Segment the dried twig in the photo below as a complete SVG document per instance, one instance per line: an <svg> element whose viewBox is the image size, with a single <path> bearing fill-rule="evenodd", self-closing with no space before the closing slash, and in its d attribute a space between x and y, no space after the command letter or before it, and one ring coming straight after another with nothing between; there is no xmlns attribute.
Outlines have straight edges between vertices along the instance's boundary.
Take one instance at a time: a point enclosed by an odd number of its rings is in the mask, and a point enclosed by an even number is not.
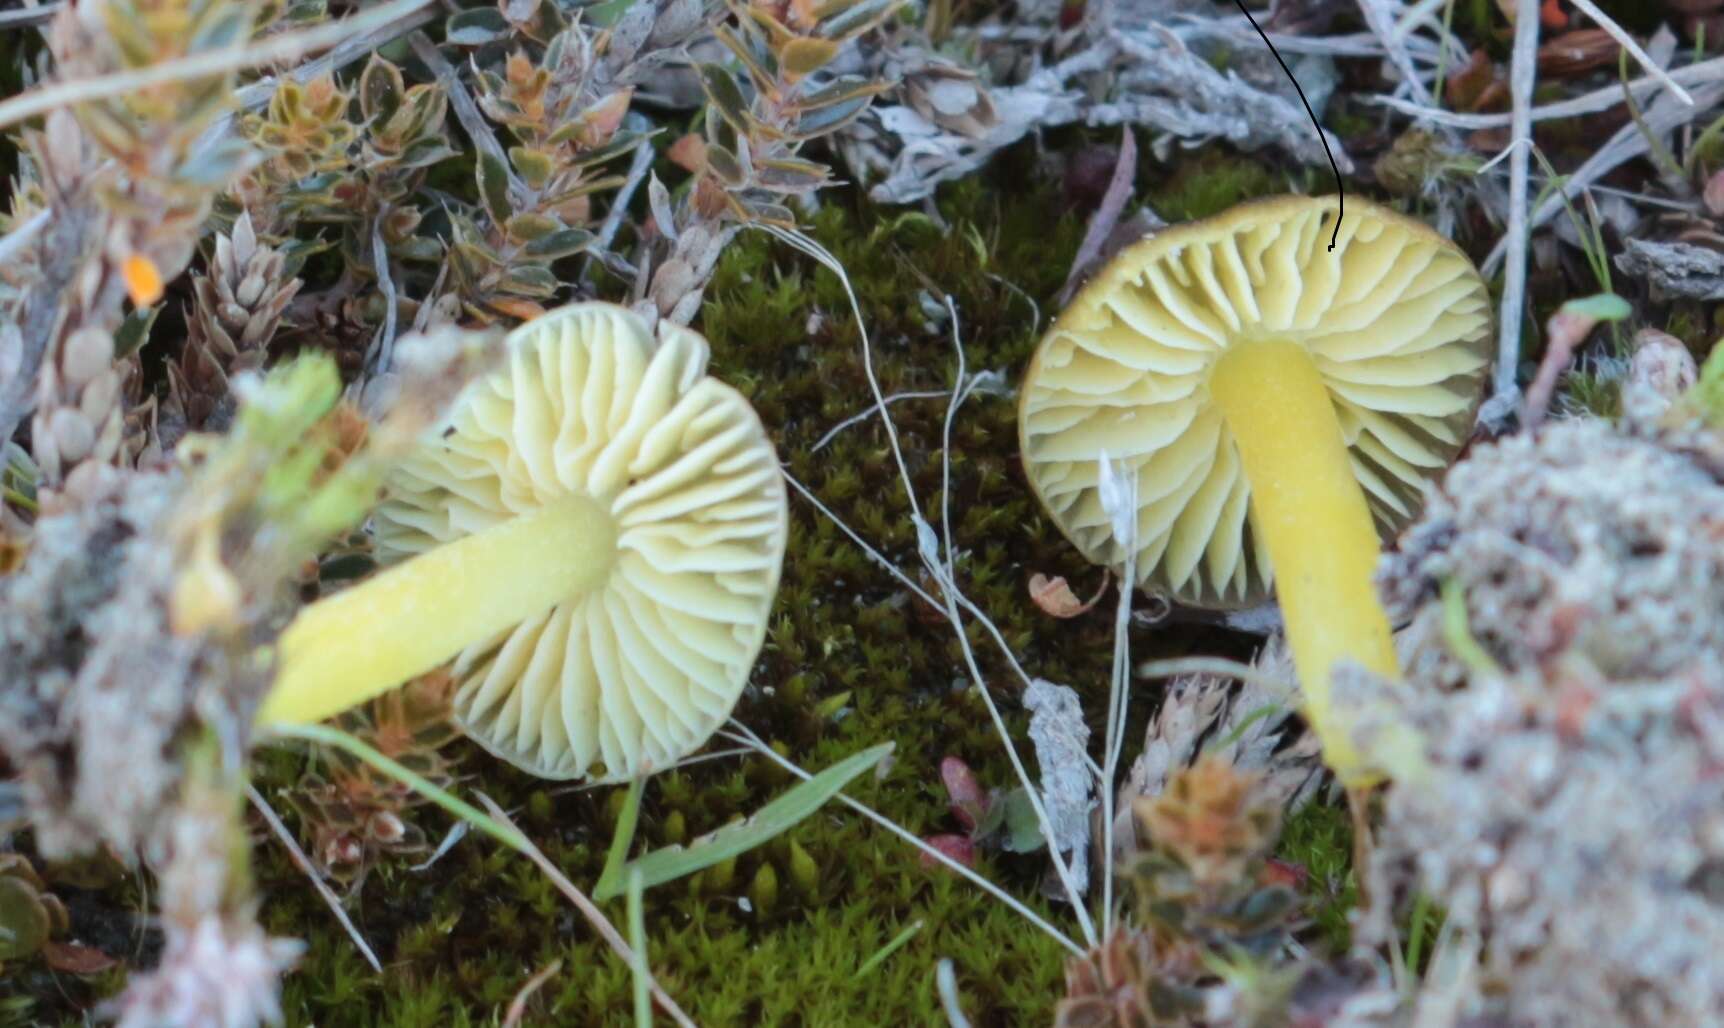
<svg viewBox="0 0 1724 1028"><path fill-rule="evenodd" d="M1517 406L1519 392L1517 382L1526 280L1529 227L1527 211L1531 132L1530 106L1536 77L1539 27L1539 0L1517 0L1516 28L1513 46L1510 90L1513 112L1509 157L1510 167L1509 217L1504 242L1508 250L1499 320L1499 336L1493 395L1480 411L1480 420L1502 425Z"/></svg>
<svg viewBox="0 0 1724 1028"><path fill-rule="evenodd" d="M51 209L44 208L9 232L4 238L0 238L0 264L14 260L22 249L31 242L39 231L48 224L51 216Z"/></svg>
<svg viewBox="0 0 1724 1028"><path fill-rule="evenodd" d="M73 104L123 96L168 83L179 82L298 59L304 54L336 45L355 36L366 34L430 4L430 0L392 0L355 16L297 32L281 34L243 48L209 51L131 71L88 79L65 81L43 86L0 103L0 128Z"/></svg>
<svg viewBox="0 0 1724 1028"><path fill-rule="evenodd" d="M247 796L286 851L294 864L309 880L374 971L381 974L382 968L375 954L343 908L340 900L329 887L265 798L249 782L246 786Z"/></svg>
<svg viewBox="0 0 1724 1028"><path fill-rule="evenodd" d="M385 316L371 347L370 364L375 373L388 372L391 363L397 330L398 310L398 297L389 264L389 257L382 229L389 210L386 206L373 221L371 238L374 268L385 304Z"/></svg>
<svg viewBox="0 0 1724 1028"><path fill-rule="evenodd" d="M596 242L601 249L607 249L614 240L627 213L628 204L652 167L656 152L649 139L643 138L636 147L623 184L612 199L612 205L598 232ZM653 127L647 119L633 112L624 121L624 128L629 131L645 131Z"/></svg>
<svg viewBox="0 0 1724 1028"><path fill-rule="evenodd" d="M1099 257L1104 245L1113 231L1132 193L1137 166L1137 149L1133 130L1128 126L1122 131L1122 140L1114 171L1100 205L1092 215L1059 297L1061 304L1067 302L1076 290L1089 266Z"/></svg>
<svg viewBox="0 0 1724 1028"><path fill-rule="evenodd" d="M34 7L22 8L0 12L0 31L16 28L30 27L46 23L54 17L65 5L61 2L53 2Z"/></svg>
<svg viewBox="0 0 1724 1028"><path fill-rule="evenodd" d="M632 967L636 959L634 950L593 902L577 887L562 872L514 823L505 811L484 792L475 792L476 796L492 818L520 836L521 851L531 859L563 895L570 901L617 955ZM693 1028L695 1024L668 993L649 975L650 988L659 1005L678 1025Z"/></svg>
<svg viewBox="0 0 1724 1028"><path fill-rule="evenodd" d="M1416 103L1424 107L1435 107L1435 101L1413 63L1403 34L1397 33L1381 0L1359 0L1359 8L1368 26L1375 35Z"/></svg>
<svg viewBox="0 0 1724 1028"><path fill-rule="evenodd" d="M1593 0L1569 0L1572 5L1590 18L1622 46L1647 72L1650 77L1656 80L1684 103L1691 106L1695 104L1694 98L1645 52L1629 33L1597 7Z"/></svg>
<svg viewBox="0 0 1724 1028"><path fill-rule="evenodd" d="M831 428L810 447L809 453L815 453L829 445L831 441L848 428L879 415L883 406L904 400L919 399L946 398L950 392L946 390L902 392L885 396L879 405L872 405L840 422Z"/></svg>
<svg viewBox="0 0 1724 1028"><path fill-rule="evenodd" d="M1536 229L1562 210L1569 199L1621 165L1644 154L1649 148L1648 136L1662 134L1690 121L1724 99L1724 81L1697 87L1694 106L1682 104L1669 95L1661 96L1644 115L1644 127L1633 123L1624 126L1605 144L1579 167L1554 184L1550 192L1528 218L1527 230ZM1482 265L1482 270L1488 275L1501 265L1506 255L1507 239L1497 243Z"/></svg>
<svg viewBox="0 0 1724 1028"><path fill-rule="evenodd" d="M1614 84L1568 100L1532 108L1528 114L1534 122L1568 118L1609 110L1623 103L1625 89L1637 100L1665 86L1664 80L1647 75L1630 82L1625 86ZM1512 124L1513 114L1452 112L1389 96L1376 96L1372 101L1434 124L1469 130L1501 128ZM1683 86L1700 86L1724 79L1724 56L1685 66L1664 76L1672 83ZM1695 100L1697 108L1706 108L1703 97Z"/></svg>
<svg viewBox="0 0 1724 1028"><path fill-rule="evenodd" d="M533 995L563 967L560 959L552 962L531 977L519 990L509 1005L501 1028L514 1028L522 1023L526 1009L526 1005Z"/></svg>
<svg viewBox="0 0 1724 1028"><path fill-rule="evenodd" d="M477 148L493 158L505 171L508 177L510 193L518 200L526 194L526 188L514 170L514 166L455 69L422 31L414 31L409 37L409 44L415 54L433 73L444 90L461 126Z"/></svg>
<svg viewBox="0 0 1724 1028"><path fill-rule="evenodd" d="M436 19L440 13L439 8L425 7L400 16L357 36L345 39L327 52L294 68L284 76L303 85L326 73L338 70L358 60L368 57L381 46ZM266 106L283 80L283 76L272 75L261 78L235 91L235 106L241 109L254 110ZM229 119L225 119L217 125L224 126Z"/></svg>
<svg viewBox="0 0 1724 1028"><path fill-rule="evenodd" d="M88 196L68 197L64 207L49 208L58 215L50 219L39 248L43 257L37 278L22 304L22 358L10 382L0 382L0 442L11 438L19 423L34 409L34 395L40 367L61 317L61 301L97 240L93 238L102 219L99 207Z"/></svg>

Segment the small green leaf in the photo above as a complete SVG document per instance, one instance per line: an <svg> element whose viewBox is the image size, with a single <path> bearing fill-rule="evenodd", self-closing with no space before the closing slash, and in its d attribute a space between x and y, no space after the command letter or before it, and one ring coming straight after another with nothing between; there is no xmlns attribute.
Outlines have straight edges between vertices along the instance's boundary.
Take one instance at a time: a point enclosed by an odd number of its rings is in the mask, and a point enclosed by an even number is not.
<svg viewBox="0 0 1724 1028"><path fill-rule="evenodd" d="M821 701L815 708L816 717L821 720L834 720L850 701L853 695L853 691L847 690Z"/></svg>
<svg viewBox="0 0 1724 1028"><path fill-rule="evenodd" d="M746 185L748 181L747 173L734 154L724 147L709 143L706 150L707 167L729 188L740 188Z"/></svg>
<svg viewBox="0 0 1724 1028"><path fill-rule="evenodd" d="M395 169L406 170L424 167L435 164L455 155L455 151L439 138L432 135L417 140L408 146L394 163Z"/></svg>
<svg viewBox="0 0 1724 1028"><path fill-rule="evenodd" d="M1624 320L1632 314L1632 307L1624 298L1612 293L1602 293L1588 297L1570 300L1561 305L1561 311L1568 314L1589 318L1597 322L1614 322Z"/></svg>
<svg viewBox="0 0 1724 1028"><path fill-rule="evenodd" d="M748 105L739 85L727 70L715 64L701 64L698 68L702 87L715 111L739 133L746 133L748 124L747 117Z"/></svg>
<svg viewBox="0 0 1724 1028"><path fill-rule="evenodd" d="M753 220L788 230L793 230L798 226L794 212L782 205L763 202L753 202L747 205L748 213Z"/></svg>
<svg viewBox="0 0 1724 1028"><path fill-rule="evenodd" d="M532 212L522 212L511 217L505 226L505 232L511 240L524 243L531 242L553 234L564 226L554 218Z"/></svg>
<svg viewBox="0 0 1724 1028"><path fill-rule="evenodd" d="M757 159L755 168L756 184L765 189L780 193L793 194L809 192L823 187L828 184L830 173L827 167L816 162L792 158Z"/></svg>
<svg viewBox="0 0 1724 1028"><path fill-rule="evenodd" d="M828 64L836 57L840 49L840 44L832 40L809 37L801 37L788 41L779 51L780 66L786 74L798 78L814 73Z"/></svg>
<svg viewBox="0 0 1724 1028"><path fill-rule="evenodd" d="M765 843L808 817L839 793L848 784L880 763L892 752L895 744L885 743L848 757L782 794L745 821L728 825L694 842L687 848L667 847L633 860L627 867L640 871L643 887L650 888L715 865ZM617 896L620 890L595 888L594 898L603 901Z"/></svg>
<svg viewBox="0 0 1724 1028"><path fill-rule="evenodd" d="M534 265L519 265L509 269L503 276L499 284L500 288L515 295L538 299L548 298L554 294L561 284L549 269Z"/></svg>
<svg viewBox="0 0 1724 1028"><path fill-rule="evenodd" d="M526 255L536 258L554 260L580 253L589 248L595 238L592 233L577 229L563 229L534 240L525 247Z"/></svg>
<svg viewBox="0 0 1724 1028"><path fill-rule="evenodd" d="M114 334L115 360L121 360L137 352L147 341L154 322L160 311L160 304L148 308L134 309L128 313Z"/></svg>
<svg viewBox="0 0 1724 1028"><path fill-rule="evenodd" d="M872 96L860 96L804 114L795 125L795 136L804 141L833 132L858 117L869 105Z"/></svg>
<svg viewBox="0 0 1724 1028"><path fill-rule="evenodd" d="M586 169L607 162L633 150L644 140L658 134L656 130L650 133L638 132L616 133L610 142L580 155L575 167Z"/></svg>
<svg viewBox="0 0 1724 1028"><path fill-rule="evenodd" d="M463 10L446 20L446 42L460 46L480 46L504 37L511 30L507 20L494 7Z"/></svg>
<svg viewBox="0 0 1724 1028"><path fill-rule="evenodd" d="M1040 849L1044 843L1037 816L1026 789L1019 787L1005 794L993 805L1003 807L1005 835L1001 843L1006 850L1017 853L1027 853Z"/></svg>
<svg viewBox="0 0 1724 1028"><path fill-rule="evenodd" d="M844 75L817 90L802 97L797 106L805 115L817 109L852 100L859 97L873 97L889 87L885 84L857 75Z"/></svg>
<svg viewBox="0 0 1724 1028"><path fill-rule="evenodd" d="M442 244L435 238L423 236L414 236L390 247L390 252L401 259L422 262L439 261L445 252Z"/></svg>
<svg viewBox="0 0 1724 1028"><path fill-rule="evenodd" d="M508 193L508 174L504 163L495 155L481 151L476 162L477 183L481 199L494 224L501 226L507 224L514 211Z"/></svg>
<svg viewBox="0 0 1724 1028"><path fill-rule="evenodd" d="M535 189L542 188L549 179L554 170L554 164L550 156L541 151L520 146L510 147L508 152L510 161L527 185Z"/></svg>
<svg viewBox="0 0 1724 1028"><path fill-rule="evenodd" d="M51 927L49 914L34 887L22 878L9 876L0 876L0 960L11 960L33 955L48 941Z"/></svg>
<svg viewBox="0 0 1724 1028"><path fill-rule="evenodd" d="M400 108L406 87L400 70L391 62L374 53L361 74L359 96L362 114L368 123L377 124L387 122Z"/></svg>

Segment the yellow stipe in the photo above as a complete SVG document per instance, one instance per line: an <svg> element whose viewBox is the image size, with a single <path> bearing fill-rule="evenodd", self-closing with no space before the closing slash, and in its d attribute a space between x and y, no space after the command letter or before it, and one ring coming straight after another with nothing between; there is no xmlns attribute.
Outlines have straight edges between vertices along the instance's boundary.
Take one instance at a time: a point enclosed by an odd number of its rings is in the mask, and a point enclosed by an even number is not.
<svg viewBox="0 0 1724 1028"><path fill-rule="evenodd" d="M1400 672L1387 618L1371 579L1380 554L1378 537L1366 501L1349 462L1348 450L1326 386L1306 350L1294 343L1276 340L1242 343L1217 360L1210 382L1211 393L1236 441L1251 489L1250 518L1267 549L1288 639L1304 697L1306 717L1319 735L1327 764L1348 785L1368 784L1359 756L1348 737L1348 719L1331 708L1331 671L1336 661L1348 658L1379 674L1398 679Z"/></svg>
<svg viewBox="0 0 1724 1028"><path fill-rule="evenodd" d="M433 549L304 609L282 635L277 679L259 714L260 724L313 722L334 715L442 665L465 649L600 584L610 571L616 552L616 529L610 514L588 498L572 498Z"/></svg>

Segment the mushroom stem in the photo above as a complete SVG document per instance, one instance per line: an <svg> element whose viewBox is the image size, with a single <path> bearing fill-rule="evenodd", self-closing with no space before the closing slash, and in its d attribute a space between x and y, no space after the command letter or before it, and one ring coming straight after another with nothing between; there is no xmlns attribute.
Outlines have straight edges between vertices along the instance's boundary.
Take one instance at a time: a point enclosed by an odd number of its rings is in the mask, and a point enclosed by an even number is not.
<svg viewBox="0 0 1724 1028"><path fill-rule="evenodd" d="M259 713L259 723L303 723L325 719L442 665L466 649L600 584L609 572L616 554L616 531L611 514L589 498L572 497L433 549L303 609L280 637L278 676Z"/></svg>
<svg viewBox="0 0 1724 1028"><path fill-rule="evenodd" d="M1363 784L1366 777L1346 723L1331 707L1331 671L1337 660L1350 659L1379 675L1401 677L1388 622L1372 579L1380 553L1378 534L1349 459L1348 449L1323 378L1304 348L1290 341L1268 340L1241 344L1216 361L1209 388L1236 442L1251 491L1251 523L1267 551L1309 721L1322 741L1326 762L1347 785Z"/></svg>

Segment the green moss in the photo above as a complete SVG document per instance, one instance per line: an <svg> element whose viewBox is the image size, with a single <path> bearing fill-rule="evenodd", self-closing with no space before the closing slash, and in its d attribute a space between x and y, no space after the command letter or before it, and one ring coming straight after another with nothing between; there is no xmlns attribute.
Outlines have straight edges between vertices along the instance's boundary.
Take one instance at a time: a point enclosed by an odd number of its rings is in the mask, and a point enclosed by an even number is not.
<svg viewBox="0 0 1724 1028"><path fill-rule="evenodd" d="M1242 155L1225 148L1211 147L1200 151L1180 163L1172 175L1168 175L1166 167L1152 164L1140 179L1140 188L1151 207L1166 220L1173 223L1212 216L1242 201L1263 196L1292 192L1311 192L1316 179L1309 169L1299 169L1288 173L1257 157ZM1317 192L1333 186L1316 185Z"/></svg>
<svg viewBox="0 0 1724 1028"><path fill-rule="evenodd" d="M957 961L972 1014L997 1022L1041 1020L1061 988L1062 950L1002 906L952 875L921 868L914 849L835 807L770 845L645 897L651 959L663 985L703 1024L933 1023L939 1015L928 971L938 955ZM564 968L537 994L532 1009L553 1023L630 1024L631 975L531 865L470 837L426 874L385 867L368 880L354 916L388 968L374 976L293 870L274 852L260 860L271 930L311 939L305 967L286 984L290 1022L327 1024L472 1024L493 1018L535 971L561 958ZM954 829L932 769L944 754L961 755L992 786L1010 775L979 698L960 688L962 658L948 627L926 623L913 598L803 501L792 499L792 542L771 631L738 717L804 767L818 768L885 738L899 744L892 773L856 784L850 793L920 834ZM1050 308L1083 228L1047 190L1026 196L966 182L941 196L945 232L924 216L838 199L816 214L810 231L848 268L875 346L875 368L886 393L950 388L955 374L949 329L928 323L923 292L952 294L972 370L997 369L1014 381L1039 336L1032 307L1007 281ZM878 422L854 425L817 454L811 447L828 429L866 407L868 392L849 300L833 276L761 233L743 233L724 257L697 325L713 341L713 372L746 392L772 430L788 470L901 567L915 568L912 526ZM1008 397L973 398L954 428L953 505L964 584L1036 672L1101 695L1110 653L1107 616L1054 622L1026 602L1026 577L1034 569L1089 582L1095 576L1040 515L1018 472L1014 405ZM473 751L462 770L507 808L577 885L595 881L615 822L614 791L548 788ZM766 760L727 758L655 777L644 794L639 847L685 840L757 809L789 780ZM941 400L907 400L892 407L925 510L938 503ZM1063 925L1070 917L1035 897L1043 860L990 854L981 870ZM917 919L925 929L859 982L853 973L876 951ZM992 682L1007 691L1011 681L989 640L972 633ZM816 713L821 702L848 693L836 717ZM430 835L441 834L437 815L423 814ZM620 924L621 901L605 909Z"/></svg>
<svg viewBox="0 0 1724 1028"><path fill-rule="evenodd" d="M1284 827L1276 856L1304 869L1308 877L1305 889L1310 913L1319 937L1334 954L1346 953L1352 933L1347 914L1358 904L1357 883L1352 871L1353 834L1348 812L1340 807L1314 801L1292 815Z"/></svg>
<svg viewBox="0 0 1724 1028"><path fill-rule="evenodd" d="M1063 949L1000 904L952 874L923 868L913 848L835 805L769 845L645 896L651 962L662 983L702 1024L931 1024L940 1020L930 974L937 957L954 959L969 1014L984 1024L1041 1022L1062 990ZM531 864L471 835L423 873L390 861L370 875L350 912L386 968L375 975L298 872L261 831L256 870L264 922L273 933L307 939L307 954L284 988L289 1024L418 1026L493 1023L531 975L560 959L563 965L528 1008L549 1023L631 1024L631 974ZM801 498L791 499L791 546L769 635L737 717L803 767L819 768L884 739L898 744L890 773L860 780L848 792L919 835L956 830L935 770L944 755L962 757L987 788L1014 781L951 630ZM886 394L950 389L957 373L950 331L936 297L951 295L970 372L996 371L1015 384L1046 323L1084 228L1051 183L1037 183L1024 147L983 176L946 188L938 200L942 227L922 213L871 207L852 192L830 197L809 229L847 268L873 342L875 371ZM744 232L724 255L697 325L712 341L714 374L744 390L769 426L788 471L899 567L916 574L914 531L879 421L856 423L816 453L816 441L870 404L857 330L844 289L830 273L762 233ZM1029 574L1064 575L1086 594L1099 577L1045 519L1021 476L1013 397L975 395L953 425L950 496L961 583L1032 673L1078 688L1099 735L1111 654L1111 606L1071 620L1050 619L1027 600ZM501 803L576 885L596 882L614 827L617 790L547 786L458 743L462 791L481 789ZM789 782L782 770L758 757L703 762L652 778L644 794L638 849L684 841L756 810ZM1246 197L1288 189L1279 171L1215 150L1200 151L1147 196L1167 218L1201 217ZM938 518L944 400L910 399L891 405L921 508ZM984 853L978 870L1075 935L1071 913L1039 897L1044 856ZM1133 636L1134 657L1241 652L1240 640L1206 629L1144 629ZM985 632L971 625L970 638L1013 732L1024 738L1013 674ZM272 797L300 777L303 757L272 751L258 760L260 789ZM915 921L925 926L859 981L855 971ZM434 840L448 823L430 810L413 815ZM1148 691L1134 705L1133 738L1155 705ZM621 924L620 900L604 908Z"/></svg>
<svg viewBox="0 0 1724 1028"><path fill-rule="evenodd" d="M1621 412L1621 383L1616 377L1601 375L1591 370L1575 370L1564 376L1561 385L1562 394L1573 406L1591 416L1614 420Z"/></svg>

